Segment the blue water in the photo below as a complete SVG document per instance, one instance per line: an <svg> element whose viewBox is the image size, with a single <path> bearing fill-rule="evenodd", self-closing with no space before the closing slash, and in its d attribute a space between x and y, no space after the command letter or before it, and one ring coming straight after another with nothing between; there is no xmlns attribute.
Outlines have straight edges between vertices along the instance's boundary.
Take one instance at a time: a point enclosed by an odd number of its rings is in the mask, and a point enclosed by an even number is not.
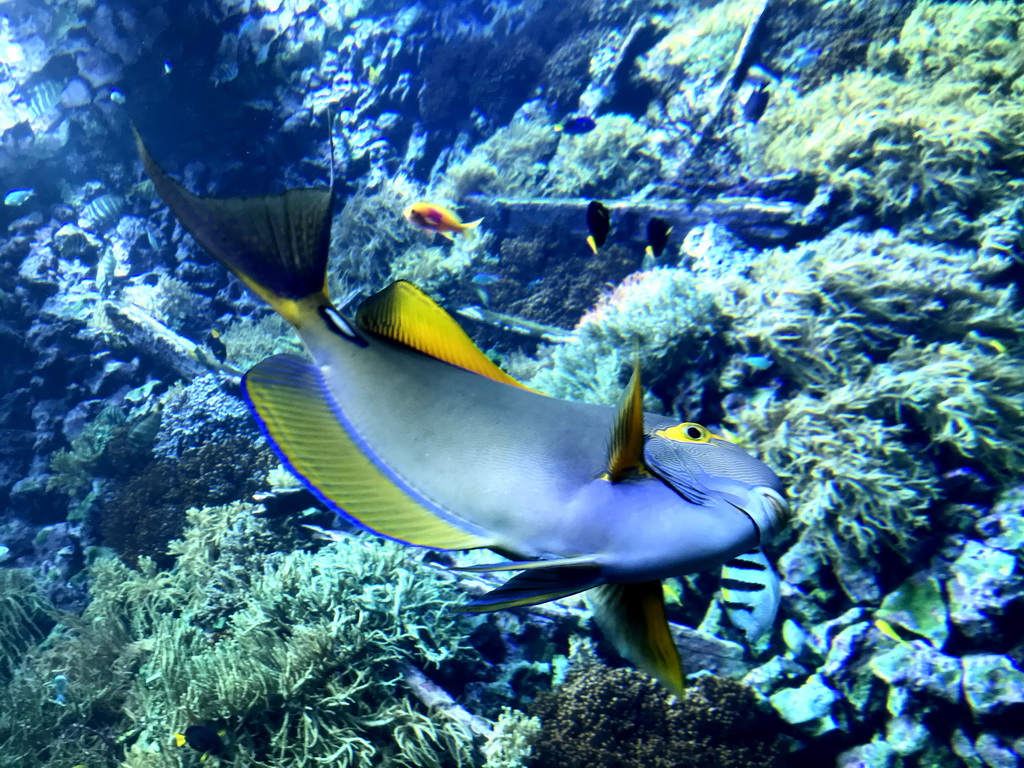
<svg viewBox="0 0 1024 768"><path fill-rule="evenodd" d="M1024 751L1022 609L1024 419L1019 28L1023 11L1013 2L720 3L242 0L176 3L9 0L0 19L0 514L0 766L453 766L563 768L578 766L1017 766ZM258 294L293 291L305 243L327 249L327 299L272 308ZM229 200L199 217L142 168L132 127L168 176L196 195ZM398 280L412 283L460 325L481 355L424 299L389 315L367 300ZM317 187L326 218L307 205L239 200ZM457 570L504 559L574 561L518 571ZM486 381L500 370L538 395ZM208 255L194 234L247 279L249 287ZM325 400L294 399L305 376ZM289 299L320 291L314 275ZM639 395L646 421L621 403ZM503 610L466 614L471 601Z"/></svg>

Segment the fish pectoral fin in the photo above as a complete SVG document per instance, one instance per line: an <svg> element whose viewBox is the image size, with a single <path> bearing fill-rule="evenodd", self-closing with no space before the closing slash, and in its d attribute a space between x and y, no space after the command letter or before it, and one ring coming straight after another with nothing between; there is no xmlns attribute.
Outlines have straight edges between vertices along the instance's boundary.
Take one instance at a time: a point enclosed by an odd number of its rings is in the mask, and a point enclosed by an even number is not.
<svg viewBox="0 0 1024 768"><path fill-rule="evenodd" d="M501 586L457 609L461 612L472 613L482 613L511 608L535 605L579 593L597 586L601 580L599 566L550 566L523 571Z"/></svg>
<svg viewBox="0 0 1024 768"><path fill-rule="evenodd" d="M499 368L478 348L453 317L424 292L409 282L398 280L364 300L356 313L356 323L363 330L375 336L416 350L431 357L499 382L528 389Z"/></svg>
<svg viewBox="0 0 1024 768"><path fill-rule="evenodd" d="M504 562L463 566L455 566L449 569L454 571L475 572L493 572L507 570L515 570L524 571L548 568L564 568L597 567L597 562L593 556L579 556L575 557L551 560L510 561Z"/></svg>
<svg viewBox="0 0 1024 768"><path fill-rule="evenodd" d="M588 594L597 624L622 656L665 684L674 694L680 694L684 689L681 661L666 618L661 581L655 581L638 583L601 585Z"/></svg>
<svg viewBox="0 0 1024 768"><path fill-rule="evenodd" d="M281 354L258 363L242 378L243 393L263 432L280 458L304 483L310 490L335 510L374 532L409 544L440 549L467 549L493 545L488 540L463 530L437 516L415 499L366 455L341 422L318 367L297 357Z"/></svg>
<svg viewBox="0 0 1024 768"><path fill-rule="evenodd" d="M643 428L644 420L639 365L634 364L634 369L621 402L612 431L609 447L608 467L605 477L612 482L618 482L635 473L643 470L644 436Z"/></svg>

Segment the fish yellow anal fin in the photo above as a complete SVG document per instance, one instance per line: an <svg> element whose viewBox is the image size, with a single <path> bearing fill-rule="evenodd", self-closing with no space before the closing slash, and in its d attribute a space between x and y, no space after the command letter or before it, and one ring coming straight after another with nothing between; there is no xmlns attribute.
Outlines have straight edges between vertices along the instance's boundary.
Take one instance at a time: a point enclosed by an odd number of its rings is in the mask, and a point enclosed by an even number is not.
<svg viewBox="0 0 1024 768"><path fill-rule="evenodd" d="M363 331L416 350L422 353L490 379L521 388L528 389L493 363L474 343L452 316L425 293L410 283L400 279L365 300L356 313L356 323Z"/></svg>
<svg viewBox="0 0 1024 768"><path fill-rule="evenodd" d="M468 532L441 518L399 485L363 451L341 421L319 369L314 365L291 355L276 355L256 365L243 378L243 392L264 433L282 460L310 490L330 506L374 532L405 543L440 549L467 549L488 546L494 543Z"/></svg>
<svg viewBox="0 0 1024 768"><path fill-rule="evenodd" d="M639 583L602 585L588 593L598 625L622 656L659 680L678 696L684 689L681 661L666 618L661 581L650 581Z"/></svg>
<svg viewBox="0 0 1024 768"><path fill-rule="evenodd" d="M643 394L640 379L639 365L634 363L634 369L621 402L612 431L609 447L608 465L605 478L613 482L618 482L643 469L644 436L643 427Z"/></svg>
<svg viewBox="0 0 1024 768"><path fill-rule="evenodd" d="M522 571L499 587L457 609L461 613L479 613L534 605L569 596L591 589L600 583L600 568L595 565L576 565L567 567L555 565Z"/></svg>

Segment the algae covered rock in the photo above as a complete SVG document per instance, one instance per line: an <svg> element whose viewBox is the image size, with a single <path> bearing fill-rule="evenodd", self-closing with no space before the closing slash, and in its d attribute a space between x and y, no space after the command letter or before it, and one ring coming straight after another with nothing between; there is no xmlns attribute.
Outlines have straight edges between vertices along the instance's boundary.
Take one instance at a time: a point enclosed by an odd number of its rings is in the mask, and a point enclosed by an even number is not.
<svg viewBox="0 0 1024 768"><path fill-rule="evenodd" d="M1011 605L1022 601L1021 586L1024 582L1014 555L972 540L967 542L963 551L950 566L952 577L947 583L951 620L964 635L975 641L1001 641L1003 631L1010 630L1004 619Z"/></svg>
<svg viewBox="0 0 1024 768"><path fill-rule="evenodd" d="M972 654L963 657L963 695L975 716L980 718L1018 710L1024 705L1024 673L1006 656L995 654Z"/></svg>
<svg viewBox="0 0 1024 768"><path fill-rule="evenodd" d="M886 596L876 614L878 618L905 629L928 640L931 645L937 649L941 649L949 636L949 612L946 605L941 584L936 576L922 573L913 575L898 588Z"/></svg>

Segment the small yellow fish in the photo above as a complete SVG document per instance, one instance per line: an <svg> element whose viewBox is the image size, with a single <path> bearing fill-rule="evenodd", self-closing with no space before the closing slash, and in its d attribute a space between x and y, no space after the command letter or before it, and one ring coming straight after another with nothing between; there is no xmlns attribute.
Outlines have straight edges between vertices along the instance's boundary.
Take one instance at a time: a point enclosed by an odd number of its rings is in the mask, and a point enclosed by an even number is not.
<svg viewBox="0 0 1024 768"><path fill-rule="evenodd" d="M877 619L873 622L873 626L883 635L901 644L908 645L907 641L898 634L892 625L883 619Z"/></svg>
<svg viewBox="0 0 1024 768"><path fill-rule="evenodd" d="M483 219L466 223L462 222L457 214L441 206L424 201L409 206L404 212L404 216L408 221L421 230L441 235L454 241L454 234L465 234L479 225Z"/></svg>

